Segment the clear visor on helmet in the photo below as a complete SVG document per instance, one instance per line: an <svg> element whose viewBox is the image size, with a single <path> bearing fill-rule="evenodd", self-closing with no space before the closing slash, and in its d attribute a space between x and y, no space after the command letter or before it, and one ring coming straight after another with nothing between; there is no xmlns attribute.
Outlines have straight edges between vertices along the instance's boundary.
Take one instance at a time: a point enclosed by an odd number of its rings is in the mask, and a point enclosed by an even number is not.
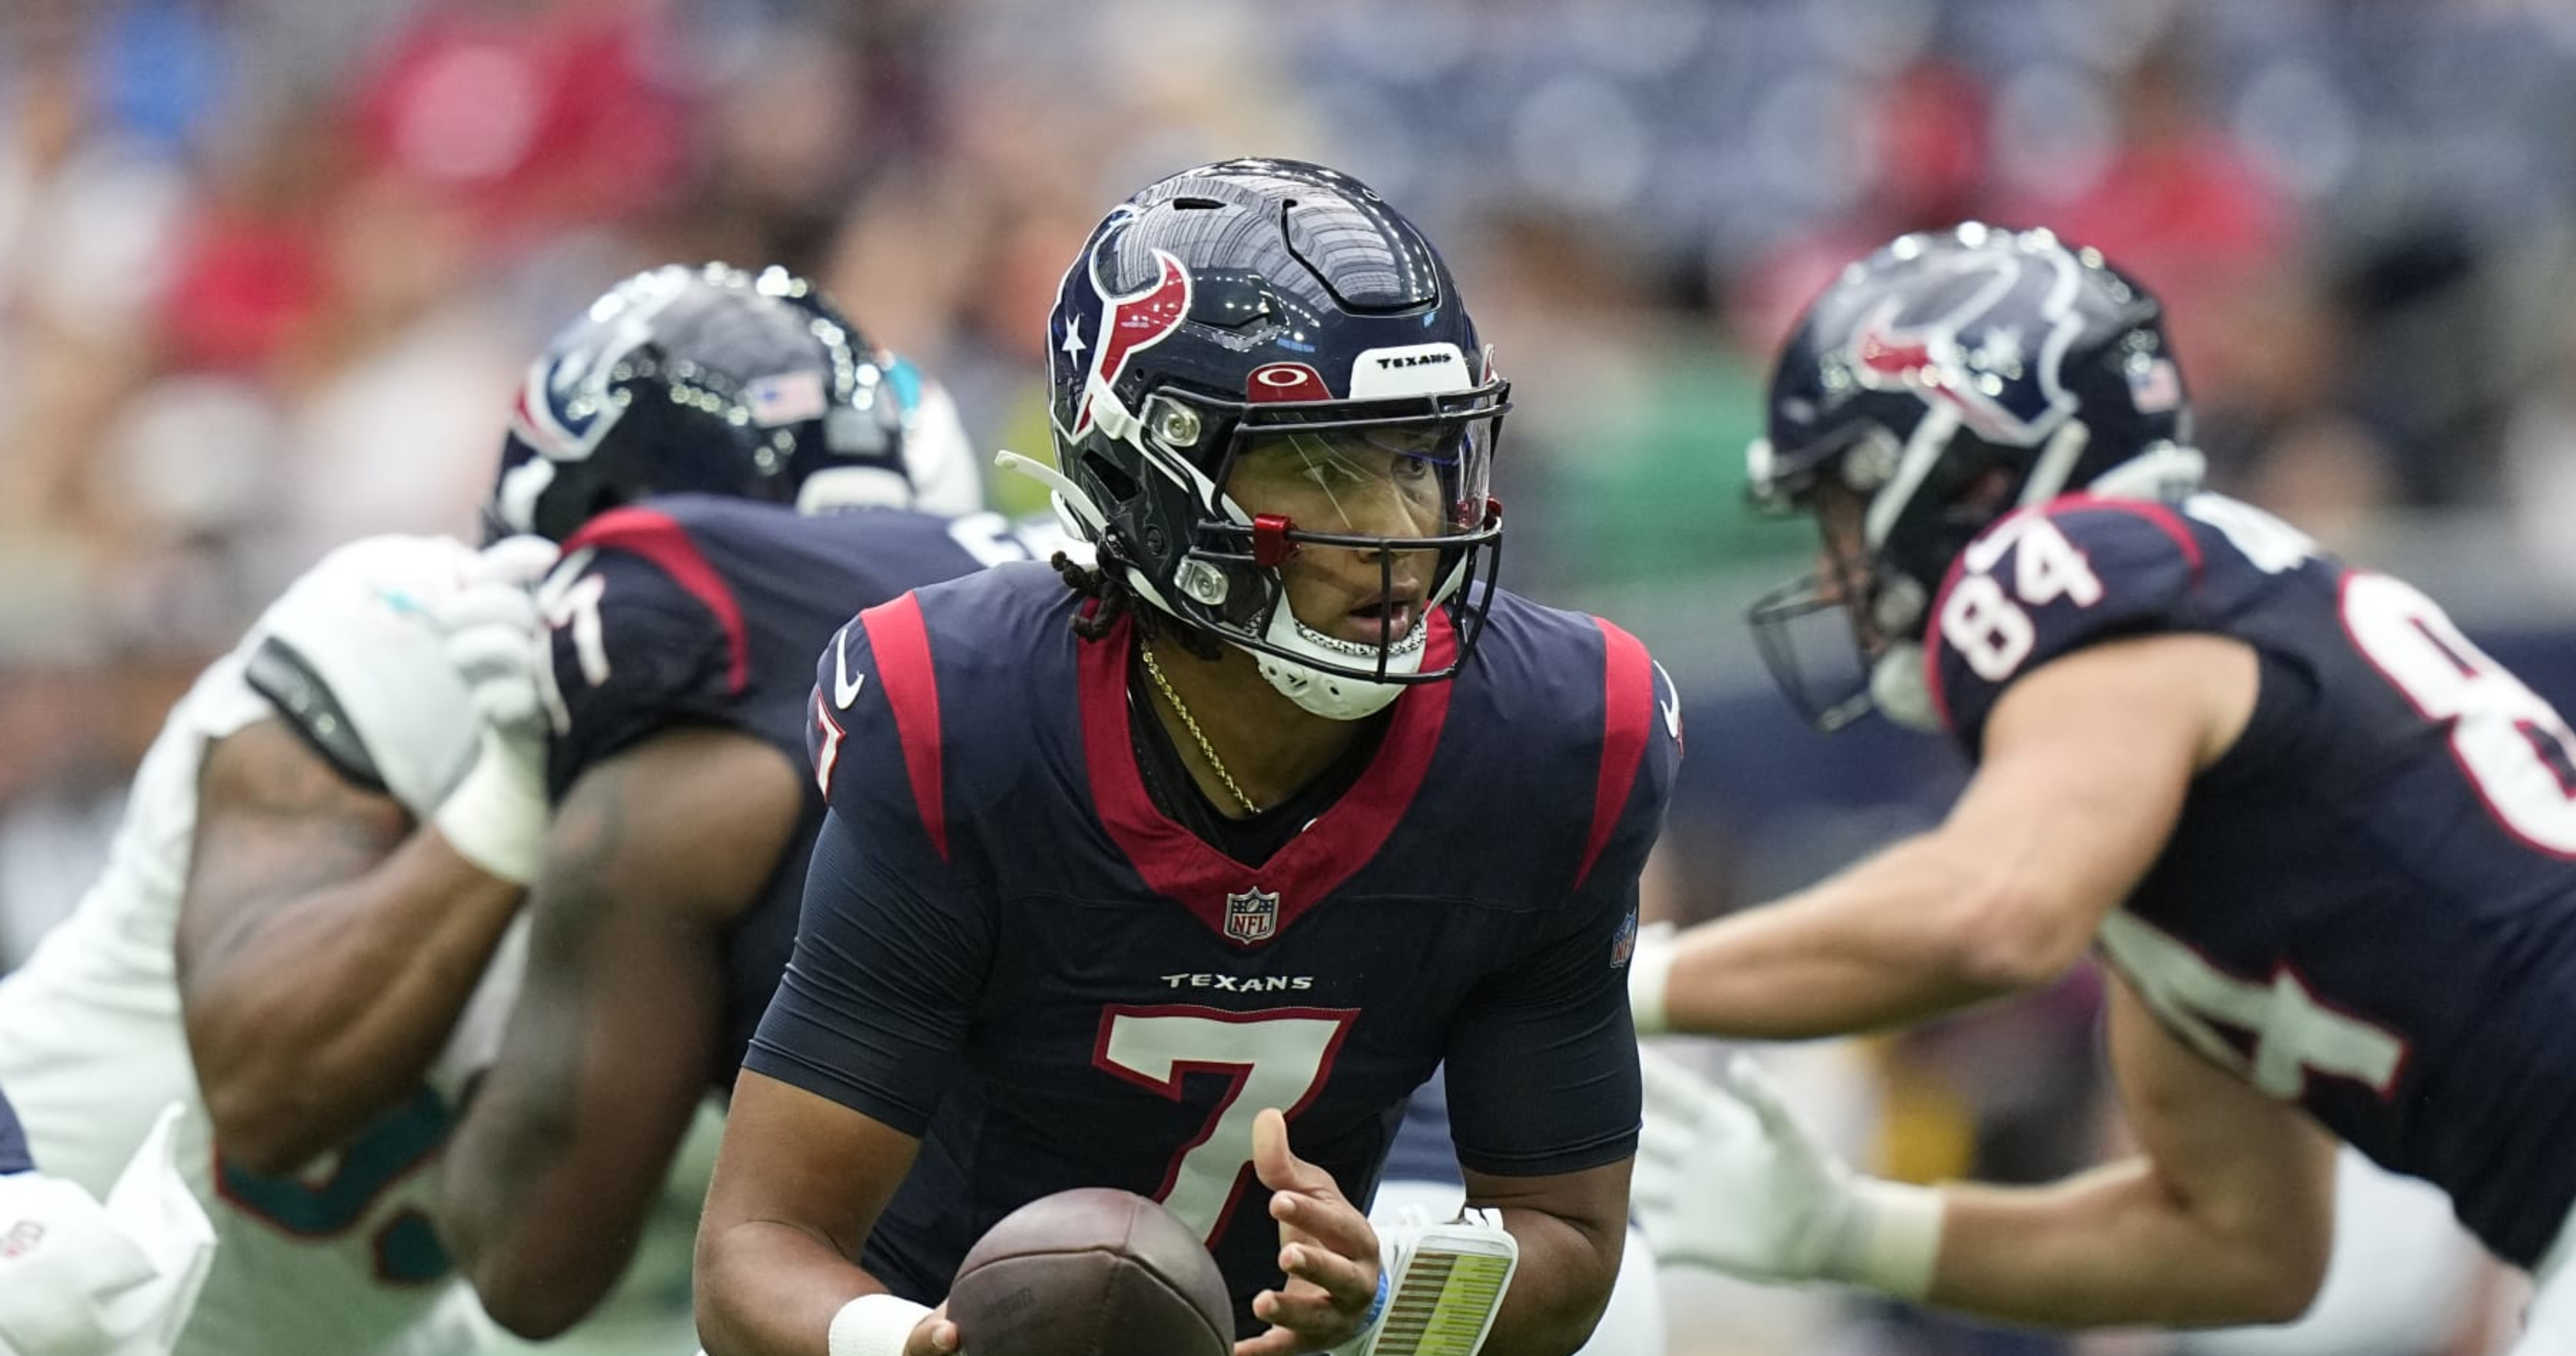
<svg viewBox="0 0 2576 1356"><path fill-rule="evenodd" d="M1217 499L1201 519L1179 588L1205 621L1239 644L1323 672L1387 682L1428 681L1455 667L1417 668L1429 613L1446 604L1456 609L1461 659L1471 648L1499 552L1500 518L1491 496L1491 467L1508 388L1498 380L1471 392L1373 401L1273 403L1244 406L1213 469Z"/></svg>
<svg viewBox="0 0 2576 1356"><path fill-rule="evenodd" d="M1247 515L1286 517L1304 540L1328 537L1429 541L1479 527L1487 514L1491 441L1481 418L1424 422L1284 425L1251 429L1227 474L1223 490Z"/></svg>

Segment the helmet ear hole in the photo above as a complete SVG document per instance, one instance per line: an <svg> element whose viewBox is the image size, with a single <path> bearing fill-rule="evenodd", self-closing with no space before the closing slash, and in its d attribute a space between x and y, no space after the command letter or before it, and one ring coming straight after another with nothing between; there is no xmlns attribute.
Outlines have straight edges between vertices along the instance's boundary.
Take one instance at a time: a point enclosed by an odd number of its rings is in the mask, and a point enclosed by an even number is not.
<svg viewBox="0 0 2576 1356"><path fill-rule="evenodd" d="M1110 458L1095 450L1086 452L1083 457L1083 466L1098 482L1111 500L1120 504L1132 503L1142 491L1138 481Z"/></svg>

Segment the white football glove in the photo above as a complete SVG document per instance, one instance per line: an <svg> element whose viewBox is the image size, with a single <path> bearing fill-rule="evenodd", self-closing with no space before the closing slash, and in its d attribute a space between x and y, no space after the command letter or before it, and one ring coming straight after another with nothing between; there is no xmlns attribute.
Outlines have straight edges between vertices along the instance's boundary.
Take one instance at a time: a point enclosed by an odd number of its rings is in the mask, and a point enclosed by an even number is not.
<svg viewBox="0 0 2576 1356"><path fill-rule="evenodd" d="M73 1183L36 1172L0 1176L0 1354L32 1356L164 1356L171 1350L203 1284L217 1242L211 1224L174 1164L174 1139L184 1108L174 1103L164 1108L102 1204Z"/></svg>
<svg viewBox="0 0 2576 1356"><path fill-rule="evenodd" d="M1906 1299L1921 1299L1930 1288L1941 1228L1942 1198L1936 1190L1857 1176L1838 1156L1822 1146L1782 1099L1767 1073L1747 1055L1734 1054L1714 1079L1703 1078L1657 1051L1640 1048L1645 1098L1644 1126L1631 1189L1638 1224L1662 1260L1708 1266L1750 1279L1788 1282L1822 1280L1851 1283Z"/></svg>
<svg viewBox="0 0 2576 1356"><path fill-rule="evenodd" d="M542 853L547 814L543 780L547 719L540 691L539 666L550 662L547 628L534 596L534 585L557 560L558 547L543 538L519 535L495 543L478 554L455 589L431 607L431 616L480 722L481 748L474 766L436 811L435 822L461 855L492 875L524 884L534 874Z"/></svg>

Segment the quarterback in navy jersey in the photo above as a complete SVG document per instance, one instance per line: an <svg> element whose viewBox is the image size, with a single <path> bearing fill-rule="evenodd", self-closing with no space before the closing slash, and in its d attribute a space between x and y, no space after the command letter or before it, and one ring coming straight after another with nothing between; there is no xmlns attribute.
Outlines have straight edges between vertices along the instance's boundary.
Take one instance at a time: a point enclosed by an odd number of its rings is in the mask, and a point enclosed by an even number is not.
<svg viewBox="0 0 2576 1356"><path fill-rule="evenodd" d="M1057 506L1096 548L1100 568L1005 566L868 609L821 656L812 762L831 803L813 859L795 958L746 1060L700 1239L700 1323L710 1352L951 1351L957 1330L934 1310L967 1248L1002 1215L1051 1191L1104 1184L1156 1197L1203 1236L1230 1282L1243 1356L1368 1349L1403 1240L1374 1232L1363 1215L1407 1095L1441 1064L1470 1205L1497 1209L1523 1255L1487 1349L1560 1355L1582 1344L1617 1272L1640 1095L1624 989L1640 870L1659 828L1679 748L1676 700L1642 645L1606 621L1540 607L1490 586L1500 519L1484 483L1504 394L1429 242L1361 184L1310 164L1236 160L1153 184L1107 218L1068 274L1053 322ZM818 1241L866 1239L856 1263Z"/></svg>
<svg viewBox="0 0 2576 1356"><path fill-rule="evenodd" d="M2200 469L2155 300L2095 255L2046 235L1967 228L1901 239L1845 273L1809 310L1775 373L1769 436L1751 455L1756 490L1819 518L1826 573L1755 612L1768 628L1820 607L1850 612L1862 662L1852 687L1823 690L1789 644L1771 647L1786 687L1827 726L1868 709L1955 736L1978 769L1947 821L1783 902L1704 926L1639 961L1639 1025L1789 1039L1901 1024L2048 982L2097 946L2110 971L2107 1044L2141 1154L2047 1189L1913 1188L1856 1178L1813 1145L1755 1068L1740 1066L1646 1150L1639 1195L1673 1202L1660 1248L1759 1276L1836 1279L2002 1319L2062 1326L2284 1322L2312 1302L2332 1243L2334 1138L2447 1191L2464 1225L2540 1285L2518 1353L2576 1350L2576 1299L2562 1275L2565 1224L2576 1193L2576 1074L2557 1035L2576 1023L2576 740L2550 706L2470 643L2429 598L2401 580L2340 564L2275 517L2196 488Z"/></svg>

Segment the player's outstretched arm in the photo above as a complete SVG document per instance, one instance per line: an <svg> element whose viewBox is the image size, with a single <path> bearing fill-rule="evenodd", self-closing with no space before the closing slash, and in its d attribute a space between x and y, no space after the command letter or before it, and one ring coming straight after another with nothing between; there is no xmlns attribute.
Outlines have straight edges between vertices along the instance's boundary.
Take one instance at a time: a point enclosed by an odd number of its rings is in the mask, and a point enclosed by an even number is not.
<svg viewBox="0 0 2576 1356"><path fill-rule="evenodd" d="M799 818L802 779L782 753L750 735L690 726L656 735L584 771L562 800L528 903L531 928L527 974L498 1053L451 1140L444 1170L440 1233L495 1319L524 1337L547 1338L586 1316L622 1273L679 1142L714 1073L723 975L721 937L774 871Z"/></svg>
<svg viewBox="0 0 2576 1356"><path fill-rule="evenodd" d="M2188 1049L2160 1027L2129 984L2113 978L2108 1029L2110 1057L2143 1153L2051 1187L2032 1189L1964 1187L1950 1189L1931 1303L2010 1321L2065 1327L2115 1325L2193 1326L2291 1321L2307 1309L2322 1283L2332 1246L2335 1142L2295 1106L2272 1098Z"/></svg>
<svg viewBox="0 0 2576 1356"><path fill-rule="evenodd" d="M922 1313L892 1296L853 1260L917 1153L918 1141L856 1110L748 1069L737 1084L697 1240L695 1289L699 1330L708 1356L814 1356L860 1350L875 1356L934 1356L958 1350L957 1329L939 1312Z"/></svg>
<svg viewBox="0 0 2576 1356"><path fill-rule="evenodd" d="M197 820L177 932L177 963L189 1043L218 1141L227 1155L254 1173L288 1173L343 1142L414 1092L458 1017L521 900L521 887L472 865L434 831L419 830L392 796L353 785L279 718L260 720L214 743L201 766Z"/></svg>
<svg viewBox="0 0 2576 1356"><path fill-rule="evenodd" d="M1859 1177L1817 1141L1756 1065L1741 1056L1715 1079L1703 1079L1648 1051L1649 1113L1636 1182L1639 1216L1663 1261L1711 1266L1759 1281L1835 1281L1993 1319L2055 1327L2131 1325L2186 1326L2288 1321L2305 1309L2321 1283L2331 1244L2334 1142L2291 1104L2274 1101L2166 1037L2125 985L2114 986L2111 1050L2145 1154L2046 1187L1912 1186Z"/></svg>
<svg viewBox="0 0 2576 1356"><path fill-rule="evenodd" d="M1988 723L1980 768L1945 822L1786 899L1687 930L1665 949L1641 948L1633 985L1639 1028L1760 1039L1800 1039L1896 1026L2047 983L2078 961L2105 915L2125 898L2169 838L2191 778L2230 746L2252 710L2257 684L2255 656L2239 642L2211 636L2173 635L2098 644L2031 671L2005 693Z"/></svg>

